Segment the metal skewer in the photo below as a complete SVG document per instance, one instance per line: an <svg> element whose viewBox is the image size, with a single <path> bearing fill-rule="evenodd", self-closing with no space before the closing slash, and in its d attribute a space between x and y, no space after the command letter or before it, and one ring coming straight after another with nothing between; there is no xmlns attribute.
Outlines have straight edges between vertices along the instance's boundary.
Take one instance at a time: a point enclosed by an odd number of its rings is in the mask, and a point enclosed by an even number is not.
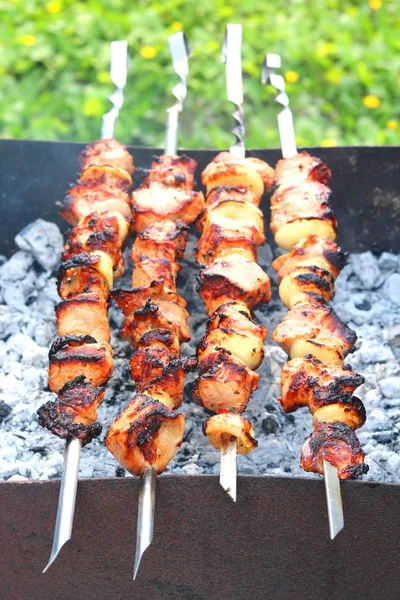
<svg viewBox="0 0 400 600"><path fill-rule="evenodd" d="M82 445L78 438L73 438L67 442L65 447L63 468L52 548L50 558L48 563L43 571L44 574L54 562L64 544L70 540L72 533L79 469L80 458ZM116 120L123 103L123 89L126 83L128 64L128 47L126 41L112 41L111 46L111 79L117 89L110 99L113 109L103 116L102 131L101 136L105 139L113 137Z"/></svg>
<svg viewBox="0 0 400 600"><path fill-rule="evenodd" d="M236 124L232 131L236 138L236 143L230 147L230 153L237 159L245 159L245 148L244 139L245 131L244 122L243 97L242 64L241 60L242 38L242 26L238 24L227 24L226 29L222 52L222 60L226 65L226 76L227 94L228 100L235 105L235 109L232 115L236 122ZM221 446L220 461L220 484L229 497L236 503L237 493L237 438L231 435L229 438L223 437Z"/></svg>
<svg viewBox="0 0 400 600"><path fill-rule="evenodd" d="M281 111L278 115L278 122L283 158L289 158L294 157L297 153L292 113L289 107L289 99L285 89L285 81L283 76L274 72L281 67L281 57L277 54L266 54L265 60L262 69L262 73L261 80L263 84L270 82L278 92L276 100L282 107ZM340 487L340 482L337 469L328 462L324 460L323 465L330 535L331 539L334 539L344 526L343 508Z"/></svg>
<svg viewBox="0 0 400 600"><path fill-rule="evenodd" d="M171 90L177 101L173 106L167 109L167 119L165 145L165 154L174 156L177 152L177 146L179 123L179 118L187 92L186 80L189 70L189 59L192 55L189 42L183 32L178 32L168 37L174 70L179 77L179 83ZM133 580L136 579L142 557L145 551L150 545L153 539L156 492L156 480L157 474L154 468L147 468L143 476L141 490L139 496L135 558Z"/></svg>

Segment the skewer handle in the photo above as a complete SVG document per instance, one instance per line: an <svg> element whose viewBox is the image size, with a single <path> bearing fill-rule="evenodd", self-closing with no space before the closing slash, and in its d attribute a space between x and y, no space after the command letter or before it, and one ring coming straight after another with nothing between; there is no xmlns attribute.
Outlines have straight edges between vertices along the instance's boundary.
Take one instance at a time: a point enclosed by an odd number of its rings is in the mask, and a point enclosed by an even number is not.
<svg viewBox="0 0 400 600"><path fill-rule="evenodd" d="M270 82L273 87L279 92L275 100L283 107L281 111L278 115L278 126L280 135L282 154L284 158L289 158L295 156L297 151L292 113L289 107L289 99L285 89L285 81L282 75L276 74L275 70L281 68L281 57L277 54L266 54L265 60L262 69L262 75L261 80L263 84Z"/></svg>
<svg viewBox="0 0 400 600"><path fill-rule="evenodd" d="M183 108L183 103L187 94L187 88L186 81L189 70L189 59L192 55L191 48L188 40L183 32L178 32L168 37L174 71L179 76L179 81L172 91L177 101L173 106L167 109L167 120L165 144L165 153L169 155L175 155L177 151L177 144L179 124L179 114Z"/></svg>
<svg viewBox="0 0 400 600"><path fill-rule="evenodd" d="M123 90L126 84L128 68L128 45L127 41L113 41L111 44L111 56L110 77L116 88L115 92L111 95L109 99L112 104L111 110L103 116L101 136L104 139L112 138L114 135L115 124L124 100L123 94Z"/></svg>
<svg viewBox="0 0 400 600"><path fill-rule="evenodd" d="M79 468L81 449L81 442L78 438L74 438L66 443L60 491L55 528L51 553L49 561L43 572L44 574L55 560L64 544L71 538L72 532Z"/></svg>
<svg viewBox="0 0 400 600"><path fill-rule="evenodd" d="M226 76L227 94L228 100L235 105L235 110L232 114L236 122L236 124L232 131L237 139L236 143L230 148L230 152L235 158L242 159L245 157L245 146L244 141L245 131L244 122L243 99L242 62L241 60L242 40L242 26L238 24L227 24L226 29L222 52L222 59L226 66Z"/></svg>

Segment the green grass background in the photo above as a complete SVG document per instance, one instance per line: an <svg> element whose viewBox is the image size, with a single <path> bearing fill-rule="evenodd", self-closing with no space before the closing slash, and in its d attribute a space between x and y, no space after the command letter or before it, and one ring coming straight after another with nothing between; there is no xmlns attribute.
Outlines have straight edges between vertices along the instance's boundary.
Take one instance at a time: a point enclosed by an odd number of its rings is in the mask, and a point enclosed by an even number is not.
<svg viewBox="0 0 400 600"><path fill-rule="evenodd" d="M109 79L109 42L114 39L128 39L131 59L124 106L117 124L116 135L122 142L154 146L163 145L166 107L172 104L171 89L176 81L171 66L167 38L181 23L192 44L194 55L190 63L187 98L180 137L180 146L224 148L232 143L230 105L226 102L224 65L220 61L221 44L226 23L237 22L244 26L243 55L247 147L270 147L279 145L276 123L277 106L274 102L274 91L260 84L260 66L265 52L281 53L283 72L293 71L298 74L298 81L286 84L294 114L298 145L400 144L400 116L399 99L400 77L400 11L397 1L289 0L232 0L161 0L157 2L113 0L98 0L49 2L37 0L0 0L0 136L10 138L90 140L100 137L101 115L110 107L107 99L114 89ZM364 105L364 98L371 95L378 98L379 106L371 109ZM153 48L154 58L146 59L141 55L145 46Z"/></svg>

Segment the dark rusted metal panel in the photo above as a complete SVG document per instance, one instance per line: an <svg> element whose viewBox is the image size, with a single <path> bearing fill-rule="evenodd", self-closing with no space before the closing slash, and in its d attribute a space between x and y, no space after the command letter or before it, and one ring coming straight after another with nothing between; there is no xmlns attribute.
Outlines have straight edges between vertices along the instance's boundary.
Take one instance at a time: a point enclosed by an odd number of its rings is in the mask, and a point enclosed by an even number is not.
<svg viewBox="0 0 400 600"><path fill-rule="evenodd" d="M136 512L139 483L137 479L84 480L79 483L73 539L46 575L40 574L50 554L59 486L59 482L11 483L0 484L1 518L1 555L0 596L3 600L74 600L81 598L100 600L139 598L146 600L242 600L246 598L284 600L397 600L399 595L400 486L353 482L342 482L346 527L333 542L329 538L323 480L262 477L239 477L237 506L223 496L216 476L161 476L158 481L156 518L154 543L144 557L137 581L132 583Z"/></svg>
<svg viewBox="0 0 400 600"><path fill-rule="evenodd" d="M400 147L353 147L347 148L314 148L310 150L327 162L333 173L333 206L340 224L341 242L346 251L360 251L374 248L400 252ZM2 218L0 222L0 253L7 254L14 249L14 235L25 225L39 217L57 222L63 230L67 226L58 215L59 205L69 184L76 180L78 169L77 158L84 144L68 142L47 142L16 140L0 140L0 180L1 184L0 203ZM137 168L136 182L140 181L143 173L141 169L150 167L152 155L161 154L162 150L130 147ZM248 154L259 157L273 164L281 157L280 150L249 150ZM193 151L189 153L199 162L199 174L217 151ZM268 215L268 201L260 206Z"/></svg>

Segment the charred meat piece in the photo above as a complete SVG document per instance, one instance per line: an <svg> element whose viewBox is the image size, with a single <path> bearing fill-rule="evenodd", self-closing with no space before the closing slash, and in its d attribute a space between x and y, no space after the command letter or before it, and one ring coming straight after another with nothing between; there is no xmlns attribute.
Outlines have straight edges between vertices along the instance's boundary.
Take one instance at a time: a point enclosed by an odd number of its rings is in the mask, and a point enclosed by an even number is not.
<svg viewBox="0 0 400 600"><path fill-rule="evenodd" d="M346 263L347 255L337 243L312 234L307 237L302 239L292 248L290 252L279 257L273 261L272 266L277 272L279 281L298 267L311 266L316 266L326 270L336 279L339 273Z"/></svg>
<svg viewBox="0 0 400 600"><path fill-rule="evenodd" d="M335 345L340 347L344 356L353 351L357 338L356 333L345 324L338 316L332 308L321 302L315 301L297 304L292 310L290 310L272 334L272 339L280 345L287 353L291 355L291 348L295 341L302 340L311 340L323 343L331 339L330 345Z"/></svg>
<svg viewBox="0 0 400 600"><path fill-rule="evenodd" d="M234 220L223 217L216 217L206 223L197 247L194 253L197 262L201 265L205 265L210 263L224 255L234 252L243 256L255 262L257 257L254 239L256 232L255 227L244 225L244 226Z"/></svg>
<svg viewBox="0 0 400 600"><path fill-rule="evenodd" d="M250 308L269 301L271 297L269 276L259 266L251 260L236 253L228 254L223 260L218 259L200 271L198 290L206 306L209 316L220 306L230 301L242 301Z"/></svg>
<svg viewBox="0 0 400 600"><path fill-rule="evenodd" d="M178 264L167 259L163 258L148 258L136 263L135 262L132 274L132 288L143 287L148 287L156 283L161 285L164 293L172 292L176 293L176 287L175 282L178 270L180 268Z"/></svg>
<svg viewBox="0 0 400 600"><path fill-rule="evenodd" d="M248 454L256 448L259 443L254 438L254 431L250 422L239 415L231 413L225 413L214 415L206 420L203 424L203 432L209 439L212 445L219 451L221 450L222 440L226 439L228 440L233 437L237 439L237 452L240 454Z"/></svg>
<svg viewBox="0 0 400 600"><path fill-rule="evenodd" d="M211 331L201 340L197 348L197 358L200 363L210 354L222 348L241 360L251 369L257 369L260 365L264 357L263 339L254 335L247 333L241 333L240 331L229 328L219 328Z"/></svg>
<svg viewBox="0 0 400 600"><path fill-rule="evenodd" d="M63 301L56 306L56 314L58 333L59 336L72 335L91 335L99 342L110 342L110 330L107 315L108 306L104 299L96 294L85 294L76 296L72 299Z"/></svg>
<svg viewBox="0 0 400 600"><path fill-rule="evenodd" d="M86 381L84 376L80 376L65 384L61 389L56 400L47 402L37 410L39 424L48 429L55 435L66 440L77 437L81 440L83 446L89 443L94 438L100 435L102 428L100 424L96 423L97 417L97 409L103 400L104 394L104 387L93 387Z"/></svg>
<svg viewBox="0 0 400 600"><path fill-rule="evenodd" d="M51 391L57 392L68 382L73 380L80 375L84 376L93 387L97 387L103 385L109 378L113 371L112 349L107 342L98 343L84 341L88 336L65 336L62 345L56 341L51 348L49 355L49 386Z"/></svg>
<svg viewBox="0 0 400 600"><path fill-rule="evenodd" d="M296 187L286 187L275 192L271 199L271 220L270 224L271 230L274 234L277 245L286 250L290 250L301 239L312 233L320 237L332 240L336 239L337 233L337 222L330 205L331 190L326 186L318 182L302 183Z"/></svg>
<svg viewBox="0 0 400 600"><path fill-rule="evenodd" d="M128 338L133 347L135 348L144 334L155 329L167 329L176 335L181 343L186 342L190 340L190 334L187 322L188 314L185 309L172 302L157 299L153 302L149 299L145 305L131 316L126 319L124 326L121 332L122 336Z"/></svg>
<svg viewBox="0 0 400 600"><path fill-rule="evenodd" d="M122 169L107 165L91 165L81 172L79 183L91 187L100 187L104 185L110 189L119 189L127 192L132 185L132 179L128 172Z"/></svg>
<svg viewBox="0 0 400 600"><path fill-rule="evenodd" d="M103 273L98 270L99 260L99 256L83 254L84 255L77 255L62 264L59 270L57 284L59 296L65 300L71 299L79 295L94 293L106 301L109 296L109 284Z"/></svg>
<svg viewBox="0 0 400 600"><path fill-rule="evenodd" d="M245 408L253 391L257 389L258 385L259 375L247 367L245 363L224 349L221 348L211 353L199 364L199 374L193 394L197 402L212 411L217 412L223 410L234 410L241 413Z"/></svg>
<svg viewBox="0 0 400 600"><path fill-rule="evenodd" d="M81 223L72 230L68 231L68 238L64 248L63 260L67 260L78 254L101 251L107 254L112 261L113 269L117 268L121 254L122 244L128 233L128 228L125 219L117 212L112 214L108 213L94 213L85 217Z"/></svg>
<svg viewBox="0 0 400 600"><path fill-rule="evenodd" d="M309 355L303 358L297 358L287 361L282 369L281 382L281 396L280 400L283 410L287 413L292 412L300 407L307 406L312 414L318 409L326 405L337 404L347 405L349 413L353 407L351 397L356 388L365 382L364 377L353 372L348 364L341 367L325 364Z"/></svg>
<svg viewBox="0 0 400 600"><path fill-rule="evenodd" d="M276 165L275 170L274 185L295 186L299 185L305 182L309 182L313 181L321 183L325 185L329 184L331 177L331 172L325 163L319 158L311 156L306 152L302 152L290 158L281 159Z"/></svg>
<svg viewBox="0 0 400 600"><path fill-rule="evenodd" d="M279 287L279 294L282 301L289 309L293 308L297 303L303 303L318 297L327 303L334 295L334 279L330 272L317 266L310 265L308 266L300 266L293 269L291 273L287 274L282 280Z"/></svg>
<svg viewBox="0 0 400 600"><path fill-rule="evenodd" d="M134 168L133 159L126 148L116 140L112 138L108 139L102 139L88 145L81 153L79 159L79 164L82 171L93 165L108 165L125 171L131 176L134 172Z"/></svg>
<svg viewBox="0 0 400 600"><path fill-rule="evenodd" d="M243 303L229 302L219 307L208 320L207 325L207 333L218 328L223 329L229 329L242 334L256 337L264 344L267 333L267 330L264 326L256 324L247 305Z"/></svg>
<svg viewBox="0 0 400 600"><path fill-rule="evenodd" d="M243 187L236 187L221 186L215 187L209 191L206 200L206 207L211 207L218 204L223 201L228 200L242 200L250 203L258 207L261 200L261 196L255 194L250 190Z"/></svg>
<svg viewBox="0 0 400 600"><path fill-rule="evenodd" d="M313 472L323 474L323 461L325 460L337 468L340 479L354 479L368 472L369 468L364 462L365 455L360 446L359 440L354 432L350 427L343 423L338 422L336 423L315 423L314 428L315 430L308 440L303 444L301 455L301 466L304 470Z"/></svg>
<svg viewBox="0 0 400 600"><path fill-rule="evenodd" d="M165 469L183 440L184 428L184 418L182 414L178 414L168 408L162 403L146 395L139 394L134 396L128 405L113 423L105 439L108 450L112 453L120 464L131 473L140 476L150 467L154 468L158 474L162 473Z"/></svg>
<svg viewBox="0 0 400 600"><path fill-rule="evenodd" d="M182 360L172 354L164 348L153 346L139 349L134 353L130 360L130 371L132 379L135 381L137 393L144 393L162 402L171 409L177 409L181 404L183 399L184 377L184 370Z"/></svg>
<svg viewBox="0 0 400 600"><path fill-rule="evenodd" d="M361 400L354 395L350 398L348 403L335 403L326 405L316 410L313 414L313 424L319 422L330 423L341 422L352 428L354 430L364 426L366 419L366 410Z"/></svg>
<svg viewBox="0 0 400 600"><path fill-rule="evenodd" d="M180 351L179 338L175 332L165 328L157 328L143 334L139 341L137 343L137 349L152 347L162 348L168 350L172 354L179 357Z"/></svg>
<svg viewBox="0 0 400 600"><path fill-rule="evenodd" d="M131 250L131 258L134 263L138 262L145 258L165 258L173 262L182 259L187 242L188 232L188 226L180 221L165 220L160 222L155 222L139 232Z"/></svg>
<svg viewBox="0 0 400 600"><path fill-rule="evenodd" d="M197 164L195 160L184 155L180 156L174 155L162 155L155 158L152 164L150 172L142 185L151 187L153 183L159 183L165 186L176 188L180 188L188 190L193 190L195 182L194 177L197 168Z"/></svg>
<svg viewBox="0 0 400 600"><path fill-rule="evenodd" d="M153 300L156 302L163 300L175 303L182 308L186 308L186 301L176 293L166 290L162 282L152 282L150 286L144 287L133 288L129 290L125 290L117 288L111 291L111 295L118 307L123 312L126 317L130 317L136 311L144 307L147 302Z"/></svg>
<svg viewBox="0 0 400 600"><path fill-rule="evenodd" d="M264 185L267 192L270 188L274 177L274 170L265 162L255 158L249 157L242 159L237 159L228 152L220 152L213 160L202 173L202 184L207 187L207 195L212 188L223 186L232 187L244 187L252 191L255 195L260 196L264 193Z"/></svg>
<svg viewBox="0 0 400 600"><path fill-rule="evenodd" d="M154 223L165 220L178 220L182 221L187 225L193 223L204 208L204 197L202 193L189 190L168 187L157 183L153 183L150 188L142 186L133 192L132 197L131 205L133 213L133 230L139 232Z"/></svg>
<svg viewBox="0 0 400 600"><path fill-rule="evenodd" d="M132 215L129 203L129 196L125 191L118 189L112 189L104 185L99 185L95 187L91 187L87 185L75 185L70 188L64 200L64 207L60 212L61 216L68 222L73 225L77 225L85 217L95 212L99 213L112 211L120 213L130 226Z"/></svg>

